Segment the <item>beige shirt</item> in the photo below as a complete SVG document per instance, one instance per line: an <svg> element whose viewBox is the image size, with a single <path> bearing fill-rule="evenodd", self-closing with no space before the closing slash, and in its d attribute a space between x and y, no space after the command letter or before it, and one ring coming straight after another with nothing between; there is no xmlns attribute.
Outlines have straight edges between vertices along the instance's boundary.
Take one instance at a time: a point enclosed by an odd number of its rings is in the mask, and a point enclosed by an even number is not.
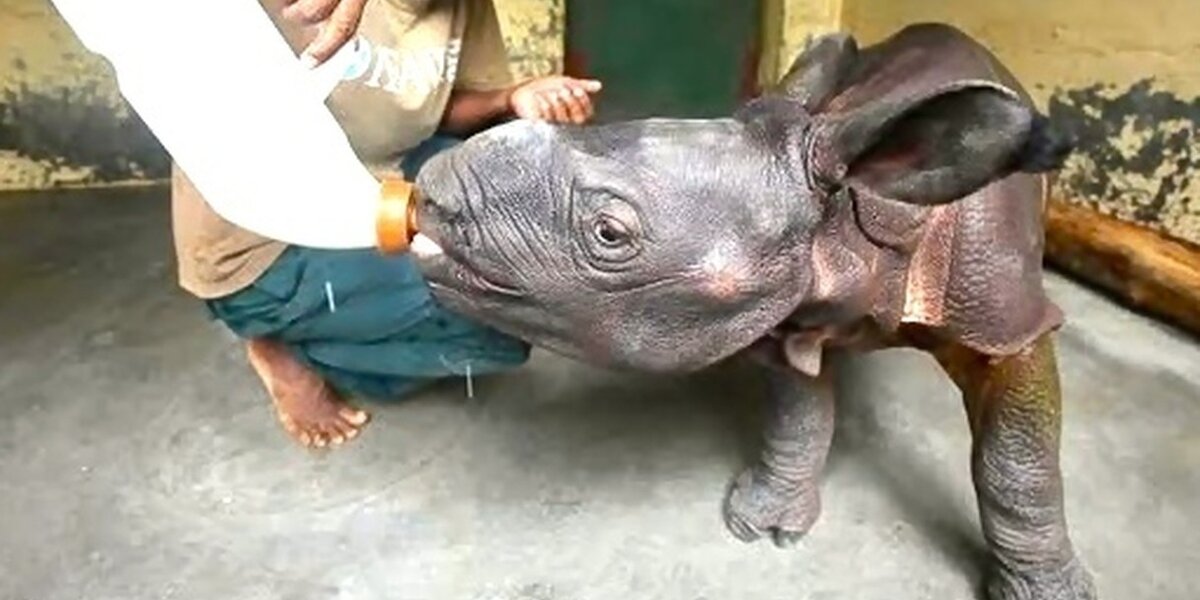
<svg viewBox="0 0 1200 600"><path fill-rule="evenodd" d="M395 173L400 155L436 132L452 89L495 90L511 84L507 56L492 0L370 0L366 5L356 40L350 42L356 58L326 102L361 160L378 174ZM173 227L180 285L192 294L205 299L229 295L253 283L286 248L285 244L256 235L224 220L212 210L177 167L172 172ZM297 53L316 32L275 22ZM280 0L259 0L270 15L277 19L281 5Z"/></svg>

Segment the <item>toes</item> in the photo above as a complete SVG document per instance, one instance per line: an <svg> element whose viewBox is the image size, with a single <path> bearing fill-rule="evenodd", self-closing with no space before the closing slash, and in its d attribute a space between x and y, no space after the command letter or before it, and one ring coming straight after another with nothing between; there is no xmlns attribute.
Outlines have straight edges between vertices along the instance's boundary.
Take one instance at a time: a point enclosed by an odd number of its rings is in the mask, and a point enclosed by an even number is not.
<svg viewBox="0 0 1200 600"><path fill-rule="evenodd" d="M819 513L820 501L815 489L769 484L771 480L754 478L751 471L747 470L737 478L731 487L724 506L724 515L726 524L731 533L741 541L751 542L768 536L778 548L788 548L797 544L808 532Z"/></svg>
<svg viewBox="0 0 1200 600"><path fill-rule="evenodd" d="M277 416L280 423L287 432L294 437L298 436L299 428L295 421L289 416L283 413L277 413Z"/></svg>
<svg viewBox="0 0 1200 600"><path fill-rule="evenodd" d="M304 422L283 411L277 411L277 418L285 430L303 446L311 448L325 448L331 446L338 446L356 437L359 433L359 428L369 420L369 415L364 411L348 406L342 406L337 409L336 415L327 415L321 420Z"/></svg>
<svg viewBox="0 0 1200 600"><path fill-rule="evenodd" d="M726 525L733 535L742 542L752 542L757 540L762 536L762 532L757 528L743 520L742 518L736 515L731 514L726 517Z"/></svg>
<svg viewBox="0 0 1200 600"><path fill-rule="evenodd" d="M343 420L352 425L358 427L362 426L368 421L369 417L366 412L350 406L344 406L339 409L338 414Z"/></svg>
<svg viewBox="0 0 1200 600"><path fill-rule="evenodd" d="M338 446L345 442L345 435L340 430L339 424L335 421L325 425L324 430L324 436L329 442L330 446Z"/></svg>
<svg viewBox="0 0 1200 600"><path fill-rule="evenodd" d="M334 419L314 427L313 436L315 446L319 448L336 447L341 445L357 436L358 432L357 428L339 419Z"/></svg>
<svg viewBox="0 0 1200 600"><path fill-rule="evenodd" d="M759 527L753 525L744 518L734 506L735 499L732 495L727 501L724 511L724 519L727 527L732 534L738 539L743 542L752 542L760 538L763 532Z"/></svg>
<svg viewBox="0 0 1200 600"><path fill-rule="evenodd" d="M747 518L745 491L750 485L748 474L744 473L733 482L730 488L723 507L723 514L726 525L730 532L739 540L745 542L752 542L763 536L763 530L750 522Z"/></svg>
<svg viewBox="0 0 1200 600"><path fill-rule="evenodd" d="M772 528L772 537L776 547L784 549L793 547L806 535L802 532Z"/></svg>
<svg viewBox="0 0 1200 600"><path fill-rule="evenodd" d="M286 432L290 435L296 437L300 430L298 426L294 423L285 423L284 426Z"/></svg>
<svg viewBox="0 0 1200 600"><path fill-rule="evenodd" d="M338 420L333 422L332 427L338 436L346 440L350 440L357 436L358 432L358 428L342 421Z"/></svg>
<svg viewBox="0 0 1200 600"><path fill-rule="evenodd" d="M1045 598L1052 598L1056 600L1096 600L1097 595L1093 579L1090 574L1075 557L1063 565L1029 565L1016 569L999 562L995 563L986 587L988 600L1031 600Z"/></svg>

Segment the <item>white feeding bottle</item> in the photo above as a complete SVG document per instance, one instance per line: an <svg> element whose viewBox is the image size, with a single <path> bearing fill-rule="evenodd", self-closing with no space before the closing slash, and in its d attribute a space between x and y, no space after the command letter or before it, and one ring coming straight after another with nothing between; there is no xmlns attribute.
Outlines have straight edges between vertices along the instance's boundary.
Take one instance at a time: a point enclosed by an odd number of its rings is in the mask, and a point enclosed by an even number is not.
<svg viewBox="0 0 1200 600"><path fill-rule="evenodd" d="M229 221L261 235L295 245L336 249L381 246L381 195L398 190L395 184L383 186L355 155L342 129L323 102L337 82L353 49L349 46L315 70L303 66L258 2L245 0L51 0L84 45L113 64L121 92L215 211ZM393 235L388 249L404 249L411 234L406 225L404 235ZM398 217L412 212L394 207L384 212Z"/></svg>

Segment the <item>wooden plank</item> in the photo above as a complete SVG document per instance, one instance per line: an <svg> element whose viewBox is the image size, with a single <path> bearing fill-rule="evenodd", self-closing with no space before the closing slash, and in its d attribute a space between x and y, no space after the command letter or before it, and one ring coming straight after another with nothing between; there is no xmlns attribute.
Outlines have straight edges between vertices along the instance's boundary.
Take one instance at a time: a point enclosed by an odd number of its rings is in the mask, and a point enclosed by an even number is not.
<svg viewBox="0 0 1200 600"><path fill-rule="evenodd" d="M1046 223L1046 259L1049 264L1112 293L1130 306L1200 335L1200 247L1168 237L1156 231L1130 223L1085 207L1061 201L1047 202Z"/></svg>

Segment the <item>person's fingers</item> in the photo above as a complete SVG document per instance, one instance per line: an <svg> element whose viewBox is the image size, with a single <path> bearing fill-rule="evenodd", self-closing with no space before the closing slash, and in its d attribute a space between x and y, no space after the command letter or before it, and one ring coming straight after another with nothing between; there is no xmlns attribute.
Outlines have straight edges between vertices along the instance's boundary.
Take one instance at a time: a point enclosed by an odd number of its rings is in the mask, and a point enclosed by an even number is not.
<svg viewBox="0 0 1200 600"><path fill-rule="evenodd" d="M587 79L578 79L570 78L568 85L573 88L580 89L588 93L598 93L603 87L601 82L597 80Z"/></svg>
<svg viewBox="0 0 1200 600"><path fill-rule="evenodd" d="M571 87L571 92L575 98L577 103L581 108L584 116L583 121L585 122L591 119L594 114L594 104L589 94L584 90L578 87Z"/></svg>
<svg viewBox="0 0 1200 600"><path fill-rule="evenodd" d="M584 123L591 121L594 116L595 112L594 105L590 98L585 97L581 102L585 108Z"/></svg>
<svg viewBox="0 0 1200 600"><path fill-rule="evenodd" d="M366 0L341 0L326 21L322 25L317 36L302 53L302 62L310 67L314 67L326 61L352 37L357 30Z"/></svg>
<svg viewBox="0 0 1200 600"><path fill-rule="evenodd" d="M566 82L567 87L576 100L576 104L580 107L583 117L580 122L589 122L594 115L594 103L590 95L598 92L602 89L602 85L600 81L568 78Z"/></svg>
<svg viewBox="0 0 1200 600"><path fill-rule="evenodd" d="M281 12L284 19L305 24L316 24L328 18L338 4L338 0L287 0L286 5Z"/></svg>
<svg viewBox="0 0 1200 600"><path fill-rule="evenodd" d="M552 107L550 102L543 98L541 94L530 91L526 91L517 96L513 102L513 110L517 117L524 119L535 119L548 120L552 118Z"/></svg>
<svg viewBox="0 0 1200 600"><path fill-rule="evenodd" d="M587 111L580 98L569 88L563 87L556 93L560 103L563 104L569 116L570 122L577 124L582 124L587 118Z"/></svg>
<svg viewBox="0 0 1200 600"><path fill-rule="evenodd" d="M590 120L594 114L594 103L589 95L602 89L601 81L587 79L578 79L561 76L552 76L529 81L518 90L511 101L515 113L522 118L535 118L560 123L572 123L581 124Z"/></svg>
<svg viewBox="0 0 1200 600"><path fill-rule="evenodd" d="M550 104L551 110L550 116L555 123L566 123L570 121L570 114L564 103L559 97L556 91L550 90L542 93L541 96Z"/></svg>
<svg viewBox="0 0 1200 600"><path fill-rule="evenodd" d="M538 105L538 113L537 117L543 120L552 122L556 120L556 110L557 104L552 96L541 92L535 95Z"/></svg>

